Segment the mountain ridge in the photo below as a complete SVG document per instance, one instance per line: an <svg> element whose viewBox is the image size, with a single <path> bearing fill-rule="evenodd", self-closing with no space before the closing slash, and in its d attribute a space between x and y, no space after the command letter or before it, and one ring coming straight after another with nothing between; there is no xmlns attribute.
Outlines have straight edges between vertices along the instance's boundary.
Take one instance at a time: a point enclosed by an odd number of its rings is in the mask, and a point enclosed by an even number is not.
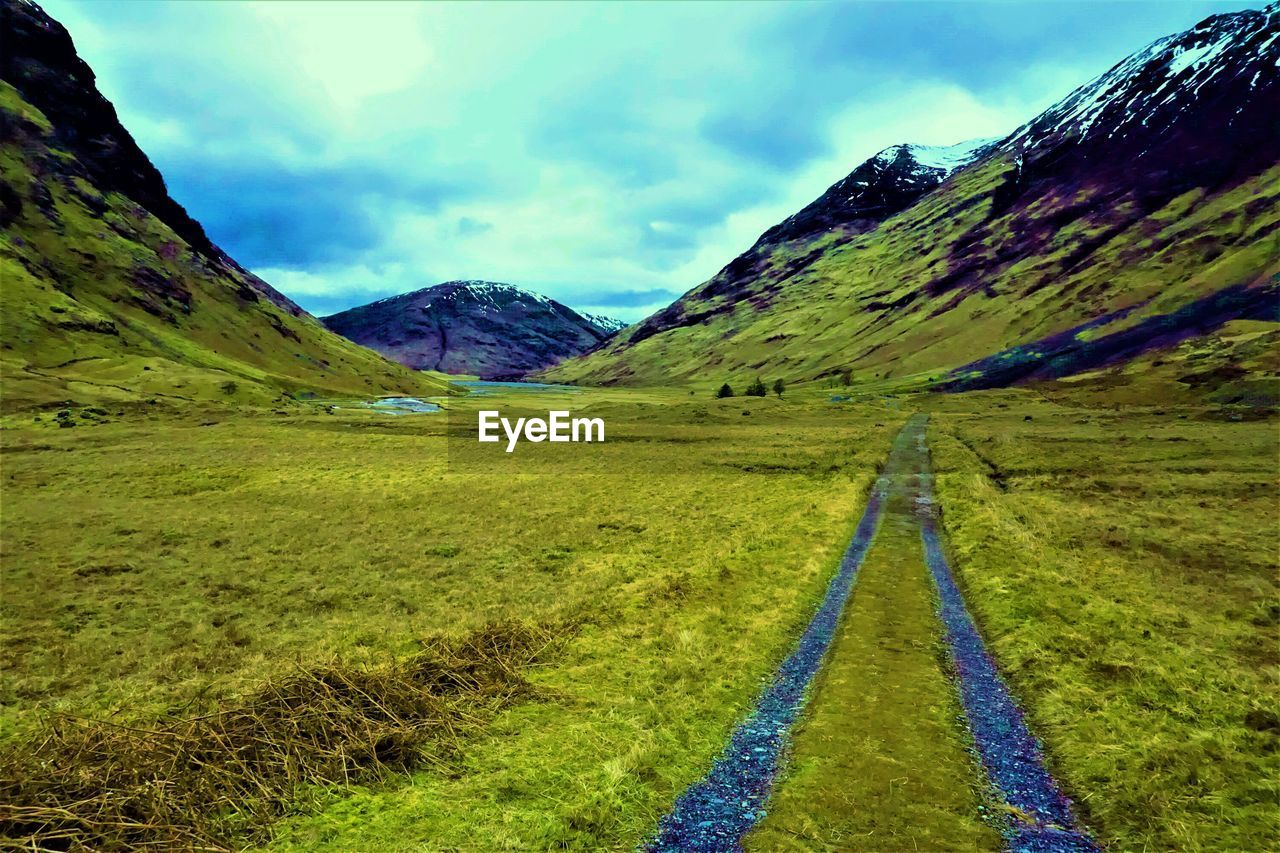
<svg viewBox="0 0 1280 853"><path fill-rule="evenodd" d="M434 370L446 373L476 375L487 379L516 378L597 346L624 325L620 321L583 314L543 295L510 284L478 280L454 280L385 298L322 318L327 328L416 370Z"/></svg>
<svg viewBox="0 0 1280 853"><path fill-rule="evenodd" d="M689 307L689 300L701 296L731 296L745 293L745 287L762 271L771 253L781 246L830 232L838 242L873 229L884 219L910 206L961 168L989 149L996 139L977 139L946 146L927 146L907 143L890 146L873 155L801 210L764 232L751 247L724 267L710 280L636 325L628 337L637 342L669 328L701 322L710 315ZM809 258L788 261L792 268L803 264ZM756 295L756 305L767 303L767 295Z"/></svg>
<svg viewBox="0 0 1280 853"><path fill-rule="evenodd" d="M170 197L163 177L119 120L113 105L98 91L94 71L78 54L68 31L31 0L17 0L2 7L8 48L0 54L0 77L15 87L24 99L50 119L56 141L68 148L85 168L91 180L106 191L117 191L147 208L189 244L211 260L226 257L214 247L201 226L182 206Z"/></svg>

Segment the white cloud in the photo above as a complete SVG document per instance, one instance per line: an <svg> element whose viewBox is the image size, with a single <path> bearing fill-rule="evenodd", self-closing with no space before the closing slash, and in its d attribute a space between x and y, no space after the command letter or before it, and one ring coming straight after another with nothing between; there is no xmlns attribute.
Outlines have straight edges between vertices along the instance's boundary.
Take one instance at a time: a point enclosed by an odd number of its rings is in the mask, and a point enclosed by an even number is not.
<svg viewBox="0 0 1280 853"><path fill-rule="evenodd" d="M282 3L253 3L248 8L271 27L281 53L297 67L306 82L317 87L347 121L354 121L369 98L411 87L430 63L433 51L424 37L421 10L407 3L364 2L357 8L342 4Z"/></svg>
<svg viewBox="0 0 1280 853"><path fill-rule="evenodd" d="M560 164L538 168L524 194L453 203L432 214L405 214L388 221L384 239L375 254L397 260L375 272L365 263L339 266L318 274L269 269L256 271L286 292L300 296L352 294L378 295L409 290L456 278L482 278L519 283L582 309L635 321L665 306L664 301L624 309L580 302L594 289L665 289L679 294L703 282L750 245L767 228L809 203L854 166L886 147L905 141L937 145L1006 133L1030 115L1029 107L1016 101L994 106L955 86L930 84L904 89L836 115L825 132L833 153L809 164L770 196L725 212L721 222L702 231L693 251L666 267L645 263L636 249L635 226L616 205L616 188L579 166ZM697 180L730 184L737 168L712 157L708 151L681 151L698 144L687 141L670 146L689 170L671 181L630 192L633 203L659 205L679 182ZM493 224L491 228L472 235L459 235L456 223L461 217ZM661 234L676 233L680 226L668 221L654 220L642 224Z"/></svg>

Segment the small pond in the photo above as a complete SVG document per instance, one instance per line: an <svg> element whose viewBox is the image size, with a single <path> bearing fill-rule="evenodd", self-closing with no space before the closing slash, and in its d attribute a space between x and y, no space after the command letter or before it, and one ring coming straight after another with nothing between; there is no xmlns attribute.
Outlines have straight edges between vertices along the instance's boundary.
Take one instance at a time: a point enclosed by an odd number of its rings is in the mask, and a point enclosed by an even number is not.
<svg viewBox="0 0 1280 853"><path fill-rule="evenodd" d="M388 397L372 401L345 402L334 406L337 408L357 408L366 409L389 415L401 415L430 413L442 411L441 407L434 403L410 397Z"/></svg>
<svg viewBox="0 0 1280 853"><path fill-rule="evenodd" d="M426 413L442 411L441 407L437 404L409 397L383 398L369 405L371 409L394 414Z"/></svg>

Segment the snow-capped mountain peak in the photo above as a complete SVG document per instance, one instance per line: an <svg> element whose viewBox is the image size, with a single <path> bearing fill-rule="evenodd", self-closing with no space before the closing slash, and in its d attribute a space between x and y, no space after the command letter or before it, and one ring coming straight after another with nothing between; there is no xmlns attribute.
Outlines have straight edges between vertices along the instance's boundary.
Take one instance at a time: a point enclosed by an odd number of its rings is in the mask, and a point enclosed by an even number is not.
<svg viewBox="0 0 1280 853"><path fill-rule="evenodd" d="M756 247L781 241L798 239L836 227L858 229L860 223L878 222L905 208L936 187L961 168L983 157L997 141L993 139L975 139L948 146L898 144L882 150L861 164L812 203L762 235Z"/></svg>
<svg viewBox="0 0 1280 853"><path fill-rule="evenodd" d="M999 138L981 138L966 141L947 146L937 146L913 144L903 144L892 146L880 152L872 159L888 166L901 158L907 158L922 170L943 173L944 178L978 158L988 147L999 140Z"/></svg>
<svg viewBox="0 0 1280 853"><path fill-rule="evenodd" d="M1212 16L1188 31L1159 39L1113 66L1013 133L1000 147L1011 150L1034 149L1070 139L1079 142L1094 134L1111 140L1143 129L1154 130L1177 121L1180 114L1194 108L1201 108L1224 92L1235 92L1238 78L1250 81L1247 87L1255 98L1274 97L1280 66L1280 3L1273 3L1264 9ZM1235 116L1249 106L1234 100L1232 111L1222 113L1220 132L1229 132Z"/></svg>
<svg viewBox="0 0 1280 853"><path fill-rule="evenodd" d="M478 280L463 280L446 282L432 289L435 293L435 300L450 302L461 300L469 300L497 311L501 306L514 302L523 302L532 305L551 306L551 300L544 296L511 284Z"/></svg>
<svg viewBox="0 0 1280 853"><path fill-rule="evenodd" d="M624 328L629 324L624 321L612 317L586 312L579 312L582 317L607 334L612 334Z"/></svg>
<svg viewBox="0 0 1280 853"><path fill-rule="evenodd" d="M322 321L328 328L415 369L429 369L494 378L521 376L593 347L624 324L612 319L582 314L550 298L511 284L479 280L454 280L380 300L326 317Z"/></svg>

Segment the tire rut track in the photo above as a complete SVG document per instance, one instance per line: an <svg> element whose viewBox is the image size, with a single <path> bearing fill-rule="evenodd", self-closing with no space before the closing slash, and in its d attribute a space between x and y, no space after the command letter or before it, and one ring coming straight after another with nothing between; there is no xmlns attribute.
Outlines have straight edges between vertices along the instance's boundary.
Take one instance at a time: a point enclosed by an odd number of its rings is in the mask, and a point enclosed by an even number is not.
<svg viewBox="0 0 1280 853"><path fill-rule="evenodd" d="M918 471L917 515L925 558L939 601L938 616L942 623L967 724L983 767L1010 817L1003 829L1009 851L1025 853L1071 853L1100 850L1087 833L1080 829L1072 805L1045 766L1042 745L1027 726L1024 715L1009 690L974 623L948 564L938 525L938 511L933 496L933 479L922 419L917 430Z"/></svg>
<svg viewBox="0 0 1280 853"><path fill-rule="evenodd" d="M1010 816L1000 827L1008 849L1017 853L1075 853L1100 849L1077 823L1071 803L1046 769L1039 741L1033 736L978 632L946 561L932 493L932 472L925 437L928 415L913 415L895 438L888 460L873 489L852 540L812 620L749 715L733 730L727 745L706 776L684 791L643 849L653 851L736 851L763 815L791 739L792 729L807 700L809 687L827 655L866 556L875 540L890 494L905 495L912 501L925 563L938 599L937 615L954 670L954 682L978 758L992 790Z"/></svg>
<svg viewBox="0 0 1280 853"><path fill-rule="evenodd" d="M807 697L807 689L830 646L864 557L874 540L891 478L902 468L902 461L910 449L907 426L896 437L884 470L875 483L858 526L818 609L790 655L786 658L751 713L733 732L726 748L703 779L690 786L676 801L672 810L659 823L655 836L644 847L650 851L716 851L741 849L741 840L763 814L763 807L770 794L791 729Z"/></svg>

